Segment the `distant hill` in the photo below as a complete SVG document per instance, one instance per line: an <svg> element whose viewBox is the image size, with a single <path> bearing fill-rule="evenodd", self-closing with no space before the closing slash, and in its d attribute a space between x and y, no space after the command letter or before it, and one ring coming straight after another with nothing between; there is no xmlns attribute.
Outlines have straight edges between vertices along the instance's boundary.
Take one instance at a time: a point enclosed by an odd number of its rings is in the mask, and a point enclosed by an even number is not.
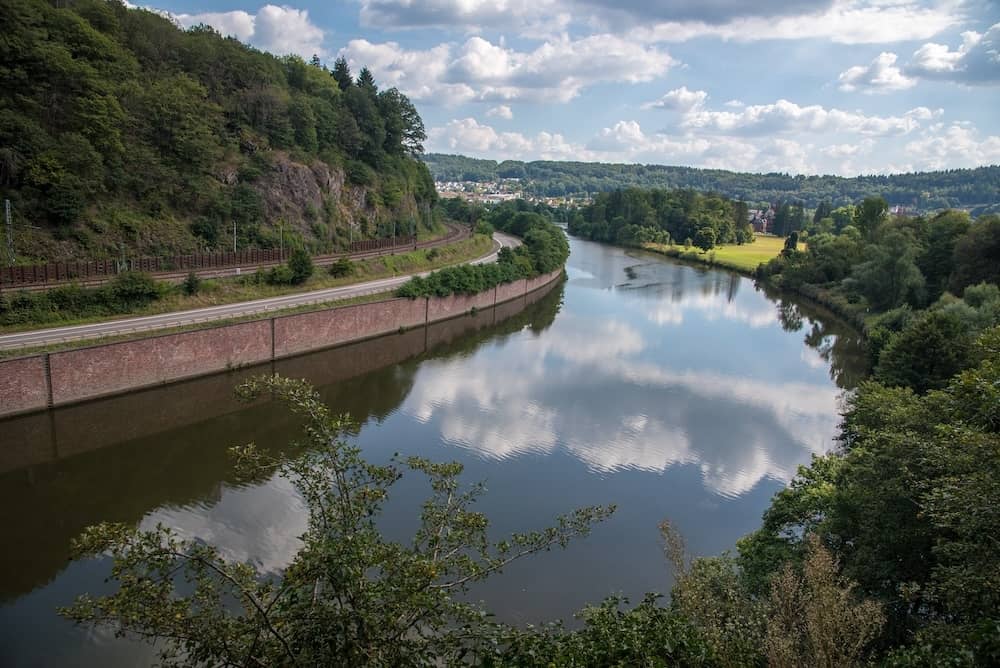
<svg viewBox="0 0 1000 668"><path fill-rule="evenodd" d="M500 178L518 178L525 181L527 193L542 196L559 196L610 191L625 187L688 188L716 193L753 203L791 199L802 200L806 207L813 208L826 199L835 206L856 202L867 196L882 195L890 204L928 210L954 207L972 209L978 213L1000 206L1000 166L883 176L862 176L851 178L832 176L792 176L785 174L758 174L675 166L545 161L530 162L481 160L457 155L428 154L423 157L437 181L488 181Z"/></svg>
<svg viewBox="0 0 1000 668"><path fill-rule="evenodd" d="M288 244L322 250L344 244L351 223L354 238L382 233L396 221L426 220L436 195L428 168L412 156L422 151L423 125L411 103L394 89L380 91L366 69L355 79L345 67L335 76L318 63L260 52L202 25L185 31L159 14L107 0L79 0L54 4L41 0L4 0L0 5L0 193L13 204L15 250L19 261L114 257L123 252L151 255L232 248L234 222L240 248L278 246L280 227Z"/></svg>

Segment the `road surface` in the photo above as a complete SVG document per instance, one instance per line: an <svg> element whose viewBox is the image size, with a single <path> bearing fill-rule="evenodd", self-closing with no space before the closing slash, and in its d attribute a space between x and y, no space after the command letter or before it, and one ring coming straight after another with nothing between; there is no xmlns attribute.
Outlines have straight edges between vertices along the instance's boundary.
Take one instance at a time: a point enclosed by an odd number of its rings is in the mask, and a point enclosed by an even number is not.
<svg viewBox="0 0 1000 668"><path fill-rule="evenodd" d="M34 347L79 340L90 339L177 327L198 323L237 318L297 307L391 291L405 283L415 275L426 276L429 271L344 286L250 301L154 315L122 319L89 324L30 331L0 336L0 350ZM495 244L491 253L469 263L480 264L496 261L500 247L520 245L519 239L496 231L494 235Z"/></svg>

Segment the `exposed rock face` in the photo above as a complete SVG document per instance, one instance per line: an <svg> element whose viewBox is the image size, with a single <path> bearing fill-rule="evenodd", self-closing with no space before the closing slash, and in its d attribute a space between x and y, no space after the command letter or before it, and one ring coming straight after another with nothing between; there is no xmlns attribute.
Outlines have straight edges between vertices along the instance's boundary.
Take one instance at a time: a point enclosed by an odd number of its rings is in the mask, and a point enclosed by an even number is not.
<svg viewBox="0 0 1000 668"><path fill-rule="evenodd" d="M271 168L251 185L263 198L266 224L275 225L279 219L296 230L306 239L317 239L324 231L318 224L324 224L331 235L334 228L345 228L350 222L356 226L366 223L371 226L382 217L393 213L384 209L376 192L363 186L347 183L344 171L318 160L309 165L293 161L286 155L276 151ZM398 208L405 211L413 211L417 208L411 194L406 194Z"/></svg>

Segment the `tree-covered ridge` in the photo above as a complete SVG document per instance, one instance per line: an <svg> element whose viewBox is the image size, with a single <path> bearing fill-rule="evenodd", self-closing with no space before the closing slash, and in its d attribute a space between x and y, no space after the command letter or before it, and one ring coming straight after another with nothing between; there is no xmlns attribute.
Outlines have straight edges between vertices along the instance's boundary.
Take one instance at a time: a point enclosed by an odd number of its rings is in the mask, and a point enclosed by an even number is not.
<svg viewBox="0 0 1000 668"><path fill-rule="evenodd" d="M881 196L894 206L914 207L920 210L934 210L952 207L985 208L1000 204L1000 166L918 173L846 177L747 173L677 166L548 161L525 162L509 160L501 162L469 158L462 156L430 153L423 157L438 181L490 181L502 178L522 178L529 195L558 196L604 192L630 187L676 189L691 189L721 193L726 196L753 203L771 203L789 199L802 200L808 208L815 208L824 199L836 206L853 203L869 196Z"/></svg>
<svg viewBox="0 0 1000 668"><path fill-rule="evenodd" d="M347 236L347 222L356 223L355 235L374 234L394 221L417 218L436 197L429 171L413 157L422 152L423 124L413 105L396 88L380 91L366 68L355 80L343 62L331 74L315 57L310 64L295 56L277 57L254 49L202 25L185 31L157 13L103 0L75 0L52 4L39 0L11 0L0 5L4 35L0 42L0 197L12 199L19 258L52 259L117 255L120 246L147 253L231 247L234 222L240 247L278 245L279 212L292 238L317 249L334 246Z"/></svg>
<svg viewBox="0 0 1000 668"><path fill-rule="evenodd" d="M746 243L753 241L753 231L749 223L747 204L714 194L704 194L689 190L668 191L659 189L643 190L636 188L597 194L592 204L572 213L569 223L569 232L593 240L629 245L651 242L660 243L678 242L697 246L707 250L718 244Z"/></svg>

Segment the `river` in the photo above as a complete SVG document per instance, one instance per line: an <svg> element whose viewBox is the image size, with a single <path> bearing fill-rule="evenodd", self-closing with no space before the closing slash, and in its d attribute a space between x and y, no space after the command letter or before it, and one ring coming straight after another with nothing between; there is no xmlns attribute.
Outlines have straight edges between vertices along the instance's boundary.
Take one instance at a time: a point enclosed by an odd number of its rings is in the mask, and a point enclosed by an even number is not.
<svg viewBox="0 0 1000 668"><path fill-rule="evenodd" d="M485 481L488 491L478 507L491 517L496 533L541 527L557 515L583 505L617 503L616 515L566 550L546 553L518 563L472 593L505 620L524 623L570 617L585 604L618 593L637 601L645 591L668 592L672 580L659 543L657 524L667 517L681 530L692 554L718 554L757 526L769 500L811 456L833 448L843 391L859 380L865 358L857 335L834 318L787 297L764 294L751 280L728 272L679 264L660 257L572 239L566 282L518 314L488 311L439 325L277 363L276 372L313 379L335 412L350 412L361 425L358 440L367 458L384 463L394 452L463 462L467 482ZM6 535L0 561L0 666L128 666L148 664L156 648L68 624L54 612L81 592L105 592L106 560L68 563L69 540L87 525L108 519L151 527L160 522L220 546L225 554L277 572L292 558L305 523L301 501L287 482L277 477L237 485L226 448L251 441L270 451L282 450L297 431L296 422L272 402L245 407L232 400L232 387L255 369L241 371L0 422L0 517ZM411 530L427 486L412 474L398 484L384 518L384 531L403 540Z"/></svg>

